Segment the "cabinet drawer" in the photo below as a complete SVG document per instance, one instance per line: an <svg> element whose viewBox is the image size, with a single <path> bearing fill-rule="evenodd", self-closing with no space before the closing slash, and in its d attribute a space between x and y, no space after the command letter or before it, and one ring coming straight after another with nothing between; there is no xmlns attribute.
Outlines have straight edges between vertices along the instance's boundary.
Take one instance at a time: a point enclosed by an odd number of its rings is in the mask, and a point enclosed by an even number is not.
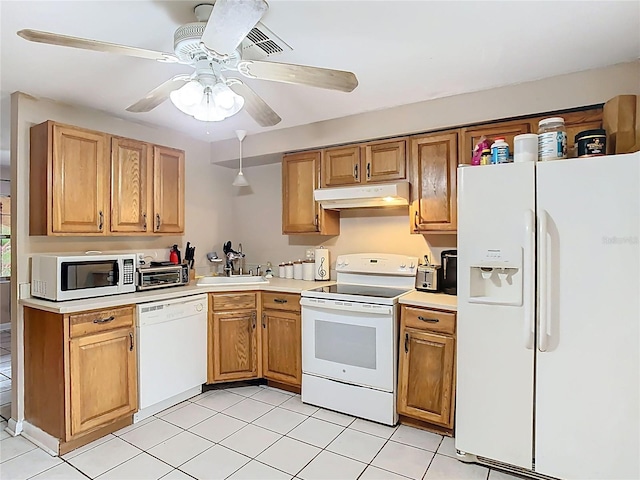
<svg viewBox="0 0 640 480"><path fill-rule="evenodd" d="M212 294L212 310L215 311L229 310L246 309L256 309L256 293L244 293L236 292L238 293L216 294Z"/></svg>
<svg viewBox="0 0 640 480"><path fill-rule="evenodd" d="M402 321L406 327L410 327L419 329L453 334L455 331L455 314L440 311L402 306Z"/></svg>
<svg viewBox="0 0 640 480"><path fill-rule="evenodd" d="M102 332L119 328L125 328L133 326L133 306L121 307L123 308L108 309L72 315L69 316L70 326L70 337L77 337Z"/></svg>
<svg viewBox="0 0 640 480"><path fill-rule="evenodd" d="M262 301L263 309L271 309L293 311L300 312L300 295L296 294L271 292L262 292Z"/></svg>

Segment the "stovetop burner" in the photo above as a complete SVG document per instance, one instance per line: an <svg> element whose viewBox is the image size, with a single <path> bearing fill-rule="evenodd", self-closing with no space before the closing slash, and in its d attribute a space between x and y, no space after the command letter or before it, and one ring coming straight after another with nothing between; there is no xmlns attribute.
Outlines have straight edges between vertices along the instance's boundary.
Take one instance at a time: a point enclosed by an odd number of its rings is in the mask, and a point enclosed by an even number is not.
<svg viewBox="0 0 640 480"><path fill-rule="evenodd" d="M381 298L394 298L402 295L411 290L404 288L393 288L361 285L341 284L333 285L310 289L309 292L313 292L346 295L363 296Z"/></svg>

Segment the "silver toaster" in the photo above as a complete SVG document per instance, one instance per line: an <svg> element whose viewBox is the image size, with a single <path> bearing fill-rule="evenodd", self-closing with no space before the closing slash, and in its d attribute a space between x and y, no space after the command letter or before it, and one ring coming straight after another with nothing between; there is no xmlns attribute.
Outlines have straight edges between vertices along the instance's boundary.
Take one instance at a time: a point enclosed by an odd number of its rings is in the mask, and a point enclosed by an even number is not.
<svg viewBox="0 0 640 480"><path fill-rule="evenodd" d="M439 280L440 276L440 265L431 265L427 264L425 265L419 265L417 268L415 288L420 291L434 292L438 292L440 288Z"/></svg>

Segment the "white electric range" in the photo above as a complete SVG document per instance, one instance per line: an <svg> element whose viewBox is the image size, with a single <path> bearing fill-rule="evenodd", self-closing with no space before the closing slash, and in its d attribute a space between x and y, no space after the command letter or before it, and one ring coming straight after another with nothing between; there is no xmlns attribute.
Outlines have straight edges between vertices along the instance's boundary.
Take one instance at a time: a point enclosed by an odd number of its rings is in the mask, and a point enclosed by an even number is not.
<svg viewBox="0 0 640 480"><path fill-rule="evenodd" d="M350 254L338 256L336 263L337 284L313 289L302 292L302 402L307 403L390 425L397 424L396 399L399 308L398 299L413 290L418 258L393 254Z"/></svg>

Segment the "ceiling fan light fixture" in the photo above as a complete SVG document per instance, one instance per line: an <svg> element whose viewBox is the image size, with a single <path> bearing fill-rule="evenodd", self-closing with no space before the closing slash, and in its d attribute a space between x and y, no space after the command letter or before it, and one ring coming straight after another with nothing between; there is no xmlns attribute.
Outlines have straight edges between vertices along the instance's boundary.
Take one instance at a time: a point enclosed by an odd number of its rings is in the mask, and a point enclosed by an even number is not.
<svg viewBox="0 0 640 480"><path fill-rule="evenodd" d="M170 100L178 109L200 121L221 121L239 112L244 105L244 98L234 93L226 84L219 82L211 86L198 79L193 79L177 90L170 93Z"/></svg>

